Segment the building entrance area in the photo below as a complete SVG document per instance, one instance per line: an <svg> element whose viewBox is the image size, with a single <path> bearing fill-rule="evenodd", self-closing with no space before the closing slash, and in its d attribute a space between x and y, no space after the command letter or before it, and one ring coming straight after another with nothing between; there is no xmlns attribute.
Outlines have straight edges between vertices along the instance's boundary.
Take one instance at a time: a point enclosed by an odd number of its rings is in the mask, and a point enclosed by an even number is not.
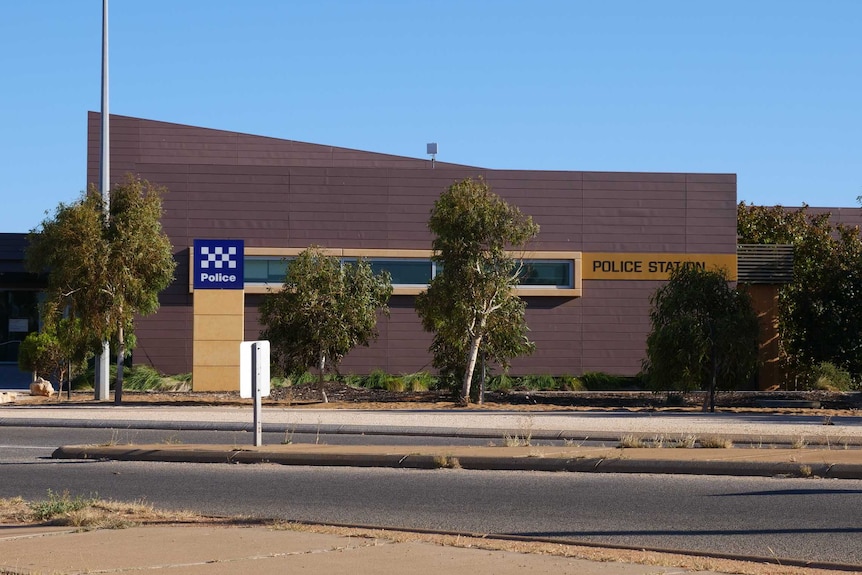
<svg viewBox="0 0 862 575"><path fill-rule="evenodd" d="M6 364L12 363L17 365L18 353L20 343L29 333L39 331L39 320L38 303L40 292L33 290L10 290L0 289L0 363Z"/></svg>

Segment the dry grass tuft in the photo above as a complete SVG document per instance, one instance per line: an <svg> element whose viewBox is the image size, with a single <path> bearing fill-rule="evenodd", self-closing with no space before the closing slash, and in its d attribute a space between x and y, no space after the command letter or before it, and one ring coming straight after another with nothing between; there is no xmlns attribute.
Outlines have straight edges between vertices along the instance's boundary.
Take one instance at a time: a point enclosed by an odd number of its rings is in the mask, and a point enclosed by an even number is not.
<svg viewBox="0 0 862 575"><path fill-rule="evenodd" d="M733 447L733 441L728 438L720 436L708 436L700 438L699 443L702 448L718 448L725 449Z"/></svg>
<svg viewBox="0 0 862 575"><path fill-rule="evenodd" d="M23 523L31 521L32 515L31 509L27 502L21 497L13 498L0 498L0 523Z"/></svg>
<svg viewBox="0 0 862 575"><path fill-rule="evenodd" d="M436 455L438 456L434 456L433 462L435 467L441 469L461 469L461 465L457 457L441 455Z"/></svg>
<svg viewBox="0 0 862 575"><path fill-rule="evenodd" d="M678 438L671 439L669 442L670 447L677 448L695 448L697 441L697 437L693 435L686 435L686 436Z"/></svg>
<svg viewBox="0 0 862 575"><path fill-rule="evenodd" d="M168 511L156 510L150 505L142 502L128 503L100 500L96 498L72 497L66 492L58 494L49 491L48 498L44 500L28 502L19 497L8 499L0 499L0 523L43 523L87 529L110 529L125 528L143 524L168 524L197 522L202 519L200 515L185 511Z"/></svg>
<svg viewBox="0 0 862 575"><path fill-rule="evenodd" d="M648 446L646 440L639 436L632 434L628 434L620 437L620 448L644 448Z"/></svg>

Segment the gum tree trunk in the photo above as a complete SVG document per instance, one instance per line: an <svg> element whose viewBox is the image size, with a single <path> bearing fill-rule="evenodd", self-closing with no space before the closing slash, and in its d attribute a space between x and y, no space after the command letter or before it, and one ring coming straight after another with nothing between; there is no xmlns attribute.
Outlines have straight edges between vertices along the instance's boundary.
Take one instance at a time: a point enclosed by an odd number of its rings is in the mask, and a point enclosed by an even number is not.
<svg viewBox="0 0 862 575"><path fill-rule="evenodd" d="M478 353L483 336L479 335L472 338L470 348L468 354L468 361L463 380L460 401L465 404L470 404L470 394L473 375L477 361Z"/></svg>
<svg viewBox="0 0 862 575"><path fill-rule="evenodd" d="M319 374L318 383L319 389L321 393L323 402L328 404L328 399L325 392L324 383L324 371L325 367L326 357L325 353L320 353L320 360L318 366Z"/></svg>

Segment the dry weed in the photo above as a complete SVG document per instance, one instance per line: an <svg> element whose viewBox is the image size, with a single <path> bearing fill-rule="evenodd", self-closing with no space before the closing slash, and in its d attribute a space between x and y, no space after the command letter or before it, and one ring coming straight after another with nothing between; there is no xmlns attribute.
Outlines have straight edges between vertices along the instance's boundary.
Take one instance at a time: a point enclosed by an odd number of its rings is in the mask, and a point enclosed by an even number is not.
<svg viewBox="0 0 862 575"><path fill-rule="evenodd" d="M725 449L733 447L733 442L728 438L720 436L707 436L700 438L699 443L702 448L718 448Z"/></svg>

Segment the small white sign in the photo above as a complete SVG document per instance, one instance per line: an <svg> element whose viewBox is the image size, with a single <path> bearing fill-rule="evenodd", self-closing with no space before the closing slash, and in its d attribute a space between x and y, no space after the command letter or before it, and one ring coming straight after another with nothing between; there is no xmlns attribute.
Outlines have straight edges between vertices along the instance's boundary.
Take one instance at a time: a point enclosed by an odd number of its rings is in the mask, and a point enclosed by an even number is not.
<svg viewBox="0 0 862 575"><path fill-rule="evenodd" d="M10 318L8 321L8 331L11 333L29 333L29 320L26 318Z"/></svg>
<svg viewBox="0 0 862 575"><path fill-rule="evenodd" d="M253 386L257 383L260 393L260 397L266 397L270 395L270 342L266 340L257 341L241 342L240 347L240 397L245 398L254 398L254 391ZM258 351L259 367L253 372L252 354ZM257 382L254 381L257 375Z"/></svg>

